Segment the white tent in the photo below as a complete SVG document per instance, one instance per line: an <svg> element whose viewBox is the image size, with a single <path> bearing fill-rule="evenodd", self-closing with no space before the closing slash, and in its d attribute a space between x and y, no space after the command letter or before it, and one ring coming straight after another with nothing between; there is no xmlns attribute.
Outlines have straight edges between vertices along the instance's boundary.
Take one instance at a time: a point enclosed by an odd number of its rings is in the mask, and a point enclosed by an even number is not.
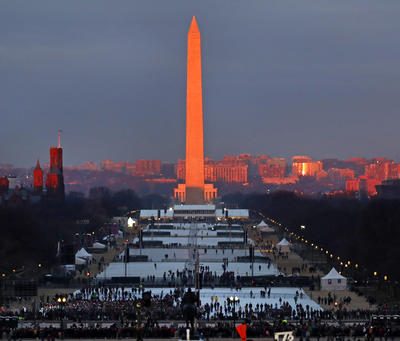
<svg viewBox="0 0 400 341"><path fill-rule="evenodd" d="M261 232L267 233L271 233L276 231L266 223L263 221L261 221L257 226Z"/></svg>
<svg viewBox="0 0 400 341"><path fill-rule="evenodd" d="M81 248L75 255L75 259L76 261L78 257L79 258L83 259L87 261L91 261L93 257L92 255L87 252L84 248Z"/></svg>
<svg viewBox="0 0 400 341"><path fill-rule="evenodd" d="M75 265L86 265L87 263L88 262L84 259L79 257L75 257Z"/></svg>
<svg viewBox="0 0 400 341"><path fill-rule="evenodd" d="M130 217L129 217L127 221L127 227L129 228L133 228L133 226L137 224L137 221Z"/></svg>
<svg viewBox="0 0 400 341"><path fill-rule="evenodd" d="M284 238L276 245L278 250L281 252L286 253L290 252L290 245L291 245L288 240L285 239L287 238Z"/></svg>
<svg viewBox="0 0 400 341"><path fill-rule="evenodd" d="M328 274L321 278L321 290L334 291L342 290L346 290L347 286L347 278L338 273L336 269L333 267Z"/></svg>
<svg viewBox="0 0 400 341"><path fill-rule="evenodd" d="M97 249L105 249L106 247L106 245L98 242L95 242L92 246L92 248Z"/></svg>

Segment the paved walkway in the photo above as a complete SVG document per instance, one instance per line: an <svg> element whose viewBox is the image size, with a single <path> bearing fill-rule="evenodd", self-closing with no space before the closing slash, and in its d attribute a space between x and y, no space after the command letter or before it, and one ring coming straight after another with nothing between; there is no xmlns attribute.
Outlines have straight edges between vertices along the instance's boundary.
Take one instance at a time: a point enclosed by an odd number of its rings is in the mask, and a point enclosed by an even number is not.
<svg viewBox="0 0 400 341"><path fill-rule="evenodd" d="M277 266L279 270L287 275L292 275L292 268L300 268L300 275L305 276L317 276L321 277L326 275L320 271L314 271L310 272L310 267L313 267L310 261L303 259L301 256L294 252L290 252L287 257L274 257L273 254L263 251L263 254L271 258L273 263ZM340 292L331 293L331 295L335 294L337 302L342 302L344 298L349 297L351 298L351 304L343 304L342 307L352 310L355 309L368 310L375 309L375 306L369 304L364 296L359 296L355 293L349 290L339 291ZM249 228L249 235L256 243L257 247L264 249L265 242L262 238L260 233L255 229ZM305 288L307 295L318 303L318 297L328 297L328 291L311 291ZM280 240L277 234L271 234L268 238L272 243L276 243ZM334 309L334 306L321 303L320 306L324 309Z"/></svg>
<svg viewBox="0 0 400 341"><path fill-rule="evenodd" d="M371 310L376 308L376 306L369 304L364 296L360 296L353 292L349 290L340 291L332 292L319 290L317 291L310 291L306 289L305 292L310 296L318 303L318 297L325 298L323 297L328 297L329 292L333 298L335 296L338 303L343 302L343 299L349 297L351 298L351 303L347 305L348 304L342 304L342 307L346 309L352 309ZM324 300L321 300L320 306L324 309L330 310L336 308L332 304L330 305L324 304Z"/></svg>

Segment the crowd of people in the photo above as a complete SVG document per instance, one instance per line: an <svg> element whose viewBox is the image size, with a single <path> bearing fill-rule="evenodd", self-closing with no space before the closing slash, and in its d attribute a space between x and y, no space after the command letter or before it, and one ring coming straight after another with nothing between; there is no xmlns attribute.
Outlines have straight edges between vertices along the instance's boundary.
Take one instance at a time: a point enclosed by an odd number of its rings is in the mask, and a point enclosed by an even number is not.
<svg viewBox="0 0 400 341"><path fill-rule="evenodd" d="M83 321L120 321L135 320L139 318L148 319L155 321L179 321L184 319L182 313L182 299L185 292L184 288L166 289L153 295L142 286L130 288L98 286L100 287L87 287L69 295L64 302L60 303L53 299L41 302L38 310L25 308L15 311L5 311L2 315L16 316L25 320L36 320L51 321L63 319L79 323ZM316 309L304 303L302 290L297 291L294 297L279 297L275 303L269 304L262 300L271 296L271 288L260 288L259 292L250 291L249 295L252 300L240 304L229 302L229 300L218 300L215 295L197 305L197 318L204 321L242 320L247 319L253 321L284 319L291 320L369 320L373 314L380 313L380 311L360 310L350 310L345 307L338 309L328 309L324 310ZM237 288L238 293L242 290Z"/></svg>
<svg viewBox="0 0 400 341"><path fill-rule="evenodd" d="M58 326L52 326L41 328L38 326L33 327L16 329L4 328L0 329L2 338L12 340L29 338L30 339L51 340L64 338L69 339L94 339L98 338L107 339L134 338L138 339L147 338L185 338L186 331L186 327L172 323L168 325L151 325L146 322L141 323L135 322L123 324L115 323L107 327L103 327L98 324L87 326L80 324L74 324L67 328L62 328ZM358 323L349 325L330 323L303 322L295 324L289 323L285 320L280 320L272 323L259 321L248 323L247 330L247 336L250 338L263 337L273 337L276 332L292 331L293 335L302 339L326 337L333 339L339 338L343 340L346 338L356 339L361 338L371 340L376 337L385 339L400 337L400 326L396 325L376 325L369 323ZM202 339L216 338L237 336L234 326L232 322L219 322L212 325L199 325L194 332Z"/></svg>

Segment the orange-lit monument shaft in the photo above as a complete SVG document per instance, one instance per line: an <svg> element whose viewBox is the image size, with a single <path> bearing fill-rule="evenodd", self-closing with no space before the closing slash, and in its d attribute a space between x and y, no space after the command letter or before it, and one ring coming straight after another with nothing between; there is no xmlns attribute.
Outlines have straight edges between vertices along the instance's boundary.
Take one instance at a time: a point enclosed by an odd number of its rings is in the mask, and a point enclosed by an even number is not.
<svg viewBox="0 0 400 341"><path fill-rule="evenodd" d="M202 89L201 45L201 37L195 16L193 17L188 34L187 65L186 123L186 147L185 184L179 185L175 192L175 198L180 201L189 204L201 204L205 202L210 201L216 197L216 191L211 184L204 184L204 152L203 129Z"/></svg>
<svg viewBox="0 0 400 341"><path fill-rule="evenodd" d="M196 203L200 203L204 201L204 157L203 124L202 95L201 48L201 41L200 32L195 18L193 18L188 35L187 62L187 76L186 123L186 202Z"/></svg>

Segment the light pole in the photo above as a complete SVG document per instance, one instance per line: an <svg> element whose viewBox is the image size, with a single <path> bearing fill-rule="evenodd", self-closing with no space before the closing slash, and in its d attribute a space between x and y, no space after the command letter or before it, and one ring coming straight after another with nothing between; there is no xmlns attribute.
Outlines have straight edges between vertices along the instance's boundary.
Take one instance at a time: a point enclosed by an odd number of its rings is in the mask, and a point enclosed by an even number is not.
<svg viewBox="0 0 400 341"><path fill-rule="evenodd" d="M57 296L56 297L56 301L58 304L59 308L60 320L60 325L61 337L63 340L63 332L64 328L63 321L63 317L64 307L67 302L67 296L65 295L59 295Z"/></svg>
<svg viewBox="0 0 400 341"><path fill-rule="evenodd" d="M138 341L142 341L143 339L141 324L141 310L142 306L140 302L137 302L136 305L137 323L137 329L136 340Z"/></svg>
<svg viewBox="0 0 400 341"><path fill-rule="evenodd" d="M239 297L235 296L231 296L227 298L229 306L231 303L232 305L232 310L233 324L233 328L232 337L236 336L235 335L236 316L236 304L238 304L240 300Z"/></svg>

